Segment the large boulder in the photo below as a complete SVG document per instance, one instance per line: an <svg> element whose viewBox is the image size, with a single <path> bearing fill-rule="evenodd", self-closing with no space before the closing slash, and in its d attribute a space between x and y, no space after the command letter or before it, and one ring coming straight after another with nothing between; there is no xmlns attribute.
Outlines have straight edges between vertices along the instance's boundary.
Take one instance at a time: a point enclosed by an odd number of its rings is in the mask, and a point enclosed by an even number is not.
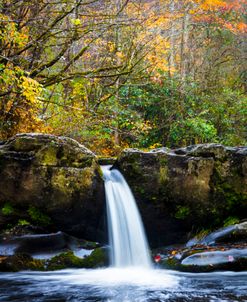
<svg viewBox="0 0 247 302"><path fill-rule="evenodd" d="M100 167L97 162L96 156L89 150L74 140L66 137L58 137L53 135L31 134L18 134L0 145L0 230L13 225L17 223L24 224L30 223L47 227L53 231L60 230L79 237L95 241L100 239L101 235L101 228L104 220L103 216L104 210L104 186Z"/></svg>
<svg viewBox="0 0 247 302"><path fill-rule="evenodd" d="M149 241L153 247L166 245L186 241L191 233L195 233L203 228L212 228L220 226L229 219L244 219L247 212L247 148L241 147L237 148L227 147L217 144L201 144L173 150L162 148L148 152L144 152L136 149L127 149L122 152L114 166L123 173L135 196L143 218Z"/></svg>

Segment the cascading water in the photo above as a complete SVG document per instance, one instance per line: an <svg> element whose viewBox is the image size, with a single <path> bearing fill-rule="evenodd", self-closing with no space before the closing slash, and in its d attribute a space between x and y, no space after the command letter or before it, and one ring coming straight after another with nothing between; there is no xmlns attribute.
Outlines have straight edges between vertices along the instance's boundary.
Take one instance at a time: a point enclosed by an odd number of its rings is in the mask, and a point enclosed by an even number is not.
<svg viewBox="0 0 247 302"><path fill-rule="evenodd" d="M121 173L117 169L110 170L110 166L103 166L102 168L104 176L107 206L108 228L111 251L111 264L115 267L136 267L151 268L151 263L148 246L141 218L137 208L135 200L127 183Z"/></svg>
<svg viewBox="0 0 247 302"><path fill-rule="evenodd" d="M161 302L188 301L246 301L247 286L246 282L247 272L218 272L198 274L167 271L163 269L151 269L151 262L141 220L134 199L128 186L120 172L116 170L109 171L109 167L103 167L107 200L110 240L112 251L112 263L115 267L99 269L75 269L44 272L33 272L27 271L8 273L0 272L0 302L13 301L19 302L28 301L33 302L58 301L81 301L138 302L157 301Z"/></svg>

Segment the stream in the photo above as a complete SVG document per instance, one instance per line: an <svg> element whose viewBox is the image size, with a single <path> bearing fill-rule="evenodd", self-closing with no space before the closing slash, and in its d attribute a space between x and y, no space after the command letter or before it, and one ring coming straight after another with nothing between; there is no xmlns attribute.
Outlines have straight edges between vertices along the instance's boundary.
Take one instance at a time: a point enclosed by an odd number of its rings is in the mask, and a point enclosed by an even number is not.
<svg viewBox="0 0 247 302"><path fill-rule="evenodd" d="M0 301L5 302L11 301L26 302L75 302L84 301L97 302L101 301L110 302L156 302L171 301L175 302L188 301L202 302L231 301L247 301L247 272L241 272L237 273L233 272L197 273L198 274L176 272L158 269L128 268L108 268L104 269L74 269L51 272L34 272L26 271L14 273L0 273Z"/></svg>

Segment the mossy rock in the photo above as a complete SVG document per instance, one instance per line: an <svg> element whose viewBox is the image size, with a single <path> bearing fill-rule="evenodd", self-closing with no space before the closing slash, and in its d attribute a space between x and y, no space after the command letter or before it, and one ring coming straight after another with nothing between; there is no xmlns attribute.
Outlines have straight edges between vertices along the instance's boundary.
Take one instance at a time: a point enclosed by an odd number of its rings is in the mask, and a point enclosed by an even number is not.
<svg viewBox="0 0 247 302"><path fill-rule="evenodd" d="M107 250L104 248L97 248L87 257L84 258L84 267L87 268L91 268L104 267L108 265L109 263Z"/></svg>
<svg viewBox="0 0 247 302"><path fill-rule="evenodd" d="M34 259L30 255L26 254L18 254L11 256L0 256L0 272L15 272L23 270L48 271L58 270L70 268L96 268L103 267L108 265L107 255L105 249L101 248L97 248L88 256L84 258L80 258L74 255L73 251L69 251L58 255L48 260Z"/></svg>
<svg viewBox="0 0 247 302"><path fill-rule="evenodd" d="M114 164L116 160L116 158L114 157L104 157L100 156L102 157L98 157L98 161L100 165L114 165Z"/></svg>
<svg viewBox="0 0 247 302"><path fill-rule="evenodd" d="M48 231L61 230L78 237L87 239L91 241L98 241L103 240L104 202L104 190L103 175L95 155L88 149L71 138L57 136L53 135L33 133L20 134L13 137L0 146L0 231L6 228L7 225L16 225L20 221L27 221L39 227L46 226Z"/></svg>
<svg viewBox="0 0 247 302"><path fill-rule="evenodd" d="M215 265L203 265L205 266L199 265L184 265L175 261L172 260L174 259L169 259L165 261L164 261L160 264L163 268L180 271L184 272L201 273L205 272L224 271L233 271L237 272L242 271L246 271L247 269L247 258L242 258L235 261L236 262L223 263Z"/></svg>
<svg viewBox="0 0 247 302"><path fill-rule="evenodd" d="M96 248L89 256L82 258L80 258L74 255L75 254L71 251L67 252L54 257L50 260L47 262L46 269L49 270L55 270L69 268L93 268L102 267L107 265L107 260L106 251L102 248Z"/></svg>
<svg viewBox="0 0 247 302"><path fill-rule="evenodd" d="M126 149L119 156L114 166L120 169L132 190L141 213L149 241L152 247L157 247L161 244L167 245L185 242L190 234L205 229L211 229L219 227L230 217L234 217L240 221L246 218L247 206L247 148L241 147L228 147L218 144L201 144L173 150L164 148L147 152L135 149Z"/></svg>
<svg viewBox="0 0 247 302"><path fill-rule="evenodd" d="M173 246L161 248L155 251L154 260L159 254L159 266L164 268L188 272L208 272L220 270L243 271L247 271L247 245L246 238L247 222L243 222L238 224L229 226L215 231L198 240L192 239L184 246Z"/></svg>
<svg viewBox="0 0 247 302"><path fill-rule="evenodd" d="M44 271L45 269L45 260L33 259L30 255L26 254L16 254L16 255L5 257L7 256L0 256L0 271L5 272L16 272L22 270L29 270Z"/></svg>
<svg viewBox="0 0 247 302"><path fill-rule="evenodd" d="M94 153L76 141L70 138L46 134L34 133L25 133L23 134L18 134L7 141L1 146L1 152L5 152L4 156L8 151L8 155L16 159L21 158L26 155L26 158L30 157L29 158L35 165L54 166L67 166L72 167L83 168L91 165L92 161L95 157Z"/></svg>

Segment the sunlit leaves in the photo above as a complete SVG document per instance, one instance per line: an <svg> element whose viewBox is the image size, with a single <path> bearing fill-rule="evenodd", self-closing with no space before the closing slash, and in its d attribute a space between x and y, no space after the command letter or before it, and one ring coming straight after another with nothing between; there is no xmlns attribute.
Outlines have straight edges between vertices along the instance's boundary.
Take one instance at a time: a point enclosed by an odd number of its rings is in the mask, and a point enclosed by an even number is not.
<svg viewBox="0 0 247 302"><path fill-rule="evenodd" d="M18 30L16 22L15 22L8 16L0 13L0 33L1 47L5 48L6 49L9 47L21 47L25 46L28 41L29 37L26 29L24 29Z"/></svg>
<svg viewBox="0 0 247 302"><path fill-rule="evenodd" d="M71 23L74 25L78 26L82 24L81 20L77 18L78 19L71 19Z"/></svg>
<svg viewBox="0 0 247 302"><path fill-rule="evenodd" d="M46 125L55 134L72 136L77 139L99 154L116 155L123 147L152 147L164 145L175 146L200 142L217 141L232 145L244 143L245 106L244 37L246 30L244 0L220 0L128 1L122 10L121 1L69 1L61 0L53 2L48 1L44 7L39 2L24 0L14 2L1 10L0 17L0 117L1 137L4 138L21 131L47 131Z"/></svg>
<svg viewBox="0 0 247 302"><path fill-rule="evenodd" d="M22 76L20 79L20 83L19 85L21 89L21 95L28 101L32 104L34 104L38 101L38 97L39 97L42 91L42 86L36 81L35 80L25 76Z"/></svg>
<svg viewBox="0 0 247 302"><path fill-rule="evenodd" d="M40 131L44 130L43 123L38 116L40 111L40 103L39 99L42 91L42 86L35 80L29 77L29 73L27 72L13 60L8 60L6 56L14 49L18 49L23 47L28 43L29 37L26 30L22 29L18 29L16 22L12 21L10 17L0 14L1 24L0 30L1 46L1 52L0 77L0 93L1 97L0 108L0 138L6 138L18 132L33 131Z"/></svg>
<svg viewBox="0 0 247 302"><path fill-rule="evenodd" d="M217 28L227 29L236 34L241 34L247 32L247 26L245 20L245 13L246 5L245 1L241 0L231 0L233 1L228 0L224 1L220 0L205 0L200 2L199 2L195 9L194 8L191 12L193 15L195 21L204 23L209 24Z"/></svg>

